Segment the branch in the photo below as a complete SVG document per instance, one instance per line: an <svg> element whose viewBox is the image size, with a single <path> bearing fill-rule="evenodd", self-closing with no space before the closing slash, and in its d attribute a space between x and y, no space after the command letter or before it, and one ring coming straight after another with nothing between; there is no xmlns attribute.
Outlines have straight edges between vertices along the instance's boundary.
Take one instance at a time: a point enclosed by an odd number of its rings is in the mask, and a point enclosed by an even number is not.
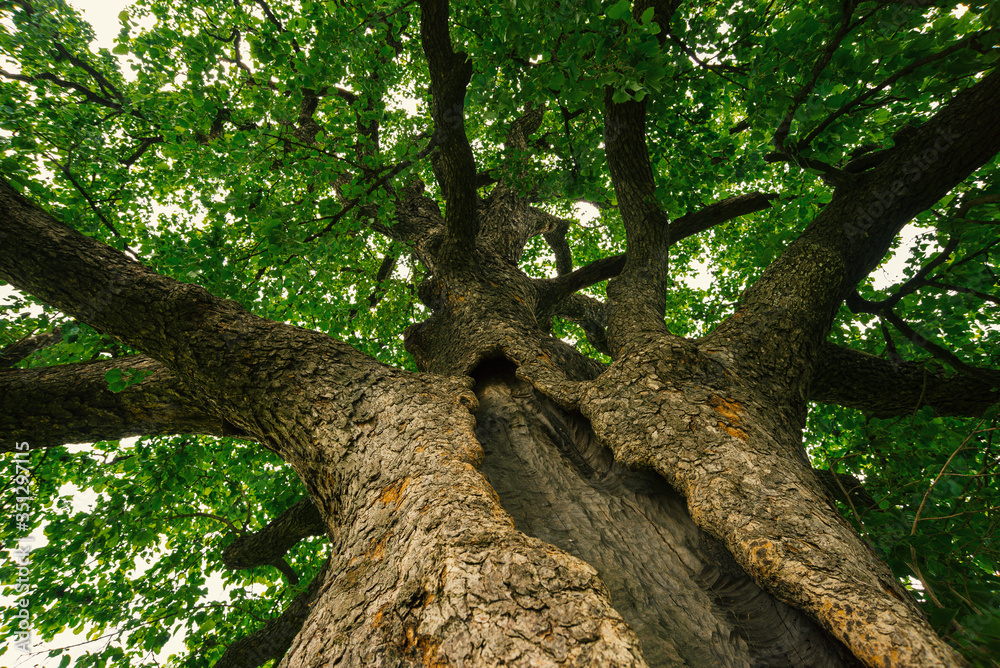
<svg viewBox="0 0 1000 668"><path fill-rule="evenodd" d="M431 77L432 116L435 126L433 144L438 147L432 158L446 204L446 229L442 260L460 262L467 258L473 247L478 230L477 201L475 189L476 165L464 124L464 104L467 87L474 67L465 52L453 52L449 30L449 0L421 0L421 40Z"/></svg>
<svg viewBox="0 0 1000 668"><path fill-rule="evenodd" d="M14 74L0 69L0 75L10 79L30 83L34 83L41 80L46 80L51 82L62 88L73 90L83 95L85 99L99 105L118 111L122 111L122 105L112 101L96 93L85 86L74 82L62 79L50 73L43 73L33 76Z"/></svg>
<svg viewBox="0 0 1000 668"><path fill-rule="evenodd" d="M709 205L698 211L674 220L669 226L670 246L682 239L706 230L737 217L769 208L771 202L779 197L775 194L755 192L728 198ZM538 281L540 308L544 308L559 301L579 290L620 275L625 265L626 255L619 255L600 259L570 273L562 274L556 278Z"/></svg>
<svg viewBox="0 0 1000 668"><path fill-rule="evenodd" d="M0 352L0 370L9 369L35 352L55 344L62 340L62 327L57 327L48 333L25 337L19 341L9 345Z"/></svg>
<svg viewBox="0 0 1000 668"><path fill-rule="evenodd" d="M670 221L657 200L654 173L650 162L645 127L649 97L615 102L616 91L610 86L605 89L604 110L604 144L609 174L614 188L626 236L626 261L621 274L608 285L609 326L608 335L611 352L617 357L632 341L640 341L648 331L664 332L665 299L668 281L667 259L671 240ZM662 49L670 29L670 20L680 3L672 0L636 0L632 8L632 16L638 19L648 9L653 8L653 20L660 28L657 38Z"/></svg>
<svg viewBox="0 0 1000 668"><path fill-rule="evenodd" d="M253 318L234 302L217 299L202 288L162 276L124 255L57 222L46 212L0 180L0 278L71 316L150 355L177 372L181 365L200 375L224 365L235 364L232 369L217 371L229 375L248 362L234 350L238 339L254 340L249 332L237 333L237 327L263 326L264 320Z"/></svg>
<svg viewBox="0 0 1000 668"><path fill-rule="evenodd" d="M317 220L329 220L322 230L312 233L303 240L306 244L324 236L332 231L337 222L358 206L367 196L388 183L397 175L419 160L431 153L435 146L433 138L427 146L416 153L412 159L405 160L399 163L383 168L384 174L372 182L363 195L354 198L344 204L342 209L337 214Z"/></svg>
<svg viewBox="0 0 1000 668"><path fill-rule="evenodd" d="M156 144L163 143L165 140L163 136L159 134L159 136L143 138L138 148L128 157L119 160L120 164L127 166L131 166L151 147Z"/></svg>
<svg viewBox="0 0 1000 668"><path fill-rule="evenodd" d="M255 668L273 660L276 666L288 650L297 635L320 593L330 568L330 561L327 561L303 592L299 594L279 616L270 620L260 629L251 634L240 639L229 645L221 658L214 664L214 668Z"/></svg>
<svg viewBox="0 0 1000 668"><path fill-rule="evenodd" d="M794 154L797 150L798 146L786 147L785 143L796 111L814 89L817 82L822 72L830 62L844 39L858 24L850 22L855 6L853 2L843 2L841 21L836 33L830 36L823 53L813 66L810 80L801 87L795 96L785 116L773 136L773 143L778 154L786 155Z"/></svg>
<svg viewBox="0 0 1000 668"><path fill-rule="evenodd" d="M63 174L84 198L93 212L98 218L106 229L110 231L114 237L120 239L121 235L113 225L103 214L97 206L97 204L69 170L68 166L60 164L60 168ZM125 249L135 255L135 253L126 245Z"/></svg>
<svg viewBox="0 0 1000 668"><path fill-rule="evenodd" d="M293 505L255 533L241 537L224 548L222 558L225 567L234 570L251 568L263 565L273 565L282 559L287 552L303 539L312 536L323 535L325 528L322 517L311 499L307 497Z"/></svg>
<svg viewBox="0 0 1000 668"><path fill-rule="evenodd" d="M770 203L778 198L778 194L755 192L734 196L709 205L698 211L686 215L673 221L670 225L670 244L738 217L770 208Z"/></svg>
<svg viewBox="0 0 1000 668"><path fill-rule="evenodd" d="M83 59L73 55L69 51L63 44L56 42L55 46L58 55L57 61L63 59L68 60L74 65L88 73L98 84L102 91L115 97L120 102L124 102L126 97L102 74L95 68Z"/></svg>
<svg viewBox="0 0 1000 668"><path fill-rule="evenodd" d="M571 248L566 238L570 225L570 221L560 220L551 230L543 232L543 236L553 253L555 260L557 275L561 276L570 273L573 269L573 261ZM541 211L533 207L529 207L530 212Z"/></svg>
<svg viewBox="0 0 1000 668"><path fill-rule="evenodd" d="M234 301L216 298L203 288L163 276L120 253L61 224L0 179L0 279L108 335L151 356L177 375L192 397L204 401L216 415L259 440L283 456L291 456L289 441L274 423L273 396L293 387L300 389L314 373L307 363L308 356L286 356L277 352L298 346L324 351L324 363L342 369L341 382L356 377L364 367L377 374L375 361L327 335L278 323L248 313Z"/></svg>
<svg viewBox="0 0 1000 668"><path fill-rule="evenodd" d="M606 355L610 355L606 332L607 320L605 304L594 298L580 294L572 294L557 305L552 315L563 318L580 326L583 330L588 341L594 349Z"/></svg>
<svg viewBox="0 0 1000 668"><path fill-rule="evenodd" d="M825 119L818 125L800 142L798 146L808 146L833 122L867 100L874 96L903 77L926 65L942 59L958 51L965 49L972 43L988 36L990 32L996 32L996 29L987 29L970 35L941 51L917 60L896 72L852 100L844 104Z"/></svg>
<svg viewBox="0 0 1000 668"><path fill-rule="evenodd" d="M609 87L605 92L604 145L608 167L626 234L626 261L620 275L608 287L609 311L609 340L614 357L643 331L664 329L665 301L668 277L667 262L670 241L669 220L656 199L654 178L646 141L645 125L647 97L640 101L630 100L619 103L613 101L614 91Z"/></svg>
<svg viewBox="0 0 1000 668"><path fill-rule="evenodd" d="M970 377L1000 390L1000 371L975 367L966 363L949 350L929 340L917 331L891 310L886 309L878 313L914 344L930 353L936 358L948 364L956 370Z"/></svg>
<svg viewBox="0 0 1000 668"><path fill-rule="evenodd" d="M813 470L830 496L842 502L853 509L860 507L864 510L868 510L877 507L877 502L865 489L862 482L852 475L848 474L838 474L828 469L822 469L814 468Z"/></svg>
<svg viewBox="0 0 1000 668"><path fill-rule="evenodd" d="M505 175L490 192L480 209L478 218L480 243L493 255L512 263L519 262L528 239L558 225L560 219L545 214L528 206L529 199L537 193L526 192L523 184L531 180L525 156L529 150L528 138L540 127L544 114L543 109L529 105L525 112L510 124L505 143L506 154L504 160L506 166Z"/></svg>
<svg viewBox="0 0 1000 668"><path fill-rule="evenodd" d="M800 401L808 381L813 356L825 339L837 308L863 278L879 265L899 231L917 214L924 211L1000 152L1000 133L993 109L1000 108L1000 70L996 70L940 107L935 116L908 134L895 152L871 170L855 175L855 183L836 189L832 200L743 296L739 309L710 335L714 343L743 351L744 371L754 377L767 376L774 387L785 386L791 400Z"/></svg>
<svg viewBox="0 0 1000 668"><path fill-rule="evenodd" d="M203 403L194 400L174 375L161 364L145 356L138 356L41 368L0 371L0 431L5 437L0 443L0 451L11 451L14 442L27 441L35 448L51 448L67 443L91 442L147 435L198 434L234 435L220 418L206 411ZM116 393L110 391L104 374L113 369L133 369L151 374L141 382Z"/></svg>
<svg viewBox="0 0 1000 668"><path fill-rule="evenodd" d="M932 280L927 280L926 285L930 287L934 287L943 290L958 293L970 294L982 300L996 304L1000 307L1000 297L986 293L970 288L941 282Z"/></svg>
<svg viewBox="0 0 1000 668"><path fill-rule="evenodd" d="M405 244L410 248L414 255L430 273L435 271L435 262L444 232L444 222L438 202L425 194L425 184L415 175L405 186L394 193L396 197L394 222L391 226L378 229L387 237Z"/></svg>
<svg viewBox="0 0 1000 668"><path fill-rule="evenodd" d="M938 416L980 416L986 410L1000 401L1000 392L995 385L966 375L950 376L927 370L923 362L889 361L866 353L827 343L821 349L808 397L810 401L854 408L881 418L912 414L924 406L930 406Z"/></svg>
<svg viewBox="0 0 1000 668"><path fill-rule="evenodd" d="M876 302L866 302L866 312L880 313L884 310L892 309L905 297L913 293L922 287L929 285L928 275L948 260L960 244L961 234L951 234L946 245L931 261L926 264L912 277L903 283L895 293L883 300Z"/></svg>
<svg viewBox="0 0 1000 668"><path fill-rule="evenodd" d="M540 308L557 303L579 290L620 275L626 264L626 253L598 259L570 273L559 276L555 278L538 281L540 295L539 300Z"/></svg>
<svg viewBox="0 0 1000 668"><path fill-rule="evenodd" d="M387 253L383 259L375 279L375 287L369 296L366 310L371 310L383 299L386 293L384 284L392 274L398 262L398 255L391 253ZM359 307L355 307L350 310L348 320L354 320L360 312Z"/></svg>

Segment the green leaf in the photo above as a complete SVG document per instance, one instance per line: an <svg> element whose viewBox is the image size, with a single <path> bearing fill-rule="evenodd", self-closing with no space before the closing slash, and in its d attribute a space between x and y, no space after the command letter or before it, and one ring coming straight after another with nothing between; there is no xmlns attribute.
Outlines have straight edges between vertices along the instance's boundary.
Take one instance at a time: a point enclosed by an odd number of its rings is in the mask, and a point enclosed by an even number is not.
<svg viewBox="0 0 1000 668"><path fill-rule="evenodd" d="M616 21L621 19L629 13L631 8L631 2L628 0L619 0L619 1L607 9L606 15L610 19Z"/></svg>

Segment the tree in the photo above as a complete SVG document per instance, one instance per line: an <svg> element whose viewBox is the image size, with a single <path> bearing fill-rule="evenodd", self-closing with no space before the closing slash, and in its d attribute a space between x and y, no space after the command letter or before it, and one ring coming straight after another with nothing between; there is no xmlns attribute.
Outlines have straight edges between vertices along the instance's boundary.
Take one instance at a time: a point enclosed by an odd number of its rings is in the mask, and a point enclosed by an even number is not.
<svg viewBox="0 0 1000 668"><path fill-rule="evenodd" d="M115 52L89 50L92 31L62 0L4 2L3 183L0 187L0 278L19 291L6 308L0 422L12 477L2 501L15 516L14 483L35 490L27 528L45 520L50 544L31 553L31 623L39 636L85 626L104 643L76 665L142 666L173 634L185 636L189 649L174 665L926 666L990 665L999 650L996 409L1000 394L996 278L1000 76L996 4L933 1L684 4L670 0L457 2L139 2L126 12ZM903 280L886 291L872 280L905 233ZM71 509L59 488L68 483L97 492L93 509ZM206 596L209 576L230 584L224 601ZM701 265L714 277L706 287L692 280Z"/></svg>

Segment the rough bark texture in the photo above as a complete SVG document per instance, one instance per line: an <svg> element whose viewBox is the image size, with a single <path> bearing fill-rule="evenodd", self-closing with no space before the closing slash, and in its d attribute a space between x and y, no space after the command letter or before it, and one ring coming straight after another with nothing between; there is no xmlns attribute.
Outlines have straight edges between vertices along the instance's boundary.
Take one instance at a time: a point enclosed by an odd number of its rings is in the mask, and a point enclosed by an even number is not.
<svg viewBox="0 0 1000 668"><path fill-rule="evenodd" d="M190 394L171 372L161 364L145 356L124 358L36 369L0 371L0 431L12 437L0 443L0 451L12 451L14 441L30 440L33 448L46 448L74 442L90 442L146 435L193 434L223 435L232 433L218 417L206 412L201 404L192 400ZM139 383L114 394L110 389L104 374L113 369L127 369L151 374Z"/></svg>
<svg viewBox="0 0 1000 668"><path fill-rule="evenodd" d="M329 567L328 561L310 583L279 616L268 620L262 628L228 646L222 657L215 663L213 668L254 668L272 660L280 660L287 652L293 640L300 631L314 604L321 586L325 581Z"/></svg>
<svg viewBox="0 0 1000 668"><path fill-rule="evenodd" d="M524 664L574 661L579 665L643 666L637 638L608 601L606 589L589 564L517 531L477 468L483 452L472 430L475 399L466 380L403 373L372 361L349 347L317 333L262 320L197 288L159 277L121 255L62 226L4 185L0 190L0 276L110 334L141 346L180 375L198 380L198 395L210 408L283 457L300 475L333 537L334 563L308 618L281 665L286 667L340 659L350 666L426 662L492 665L503 659ZM75 266L76 272L54 283L49 266Z"/></svg>
<svg viewBox="0 0 1000 668"><path fill-rule="evenodd" d="M1000 389L982 380L962 375L950 376L928 369L926 364L901 361L891 362L862 352L828 344L822 347L815 371L815 377L809 388L809 398L814 401L841 405L861 409L877 417L886 417L911 414L925 406L931 407L936 415L978 416L1000 400Z"/></svg>
<svg viewBox="0 0 1000 668"><path fill-rule="evenodd" d="M732 372L708 353L686 342L665 340L652 352L615 363L586 395L580 407L602 441L612 444L616 459L631 467L655 469L683 494L695 523L723 542L748 574L779 598L804 608L869 665L935 665L947 661L959 665L952 651L935 637L915 602L836 511L810 467L799 443L801 424L774 411L732 380Z"/></svg>
<svg viewBox="0 0 1000 668"><path fill-rule="evenodd" d="M324 532L323 519L311 499L306 498L296 503L257 532L239 538L225 547L223 554L223 563L230 569L240 569L262 564L271 564L281 559L292 547L305 538L320 535Z"/></svg>
<svg viewBox="0 0 1000 668"><path fill-rule="evenodd" d="M486 451L481 468L520 530L563 549L593 565L608 586L613 604L639 636L644 656L651 666L855 666L857 662L804 614L768 596L740 569L721 545L701 532L690 519L681 497L656 474L632 471L617 463L599 442L582 416L565 411L513 375L513 368L493 363L478 369L476 391L480 404L476 432Z"/></svg>

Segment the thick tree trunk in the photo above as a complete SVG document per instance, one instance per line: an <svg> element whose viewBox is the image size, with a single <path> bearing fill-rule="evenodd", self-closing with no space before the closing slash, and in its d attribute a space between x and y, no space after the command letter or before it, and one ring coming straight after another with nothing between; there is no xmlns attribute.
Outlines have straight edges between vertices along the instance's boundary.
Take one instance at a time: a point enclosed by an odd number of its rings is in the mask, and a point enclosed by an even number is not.
<svg viewBox="0 0 1000 668"><path fill-rule="evenodd" d="M722 545L694 526L681 497L656 474L631 471L614 462L581 415L567 412L514 376L513 367L495 362L478 369L476 391L479 402L476 432L486 451L482 469L518 528L594 565L608 587L613 604L639 636L644 657L650 666L856 666L854 658L809 618L765 593L742 571Z"/></svg>

